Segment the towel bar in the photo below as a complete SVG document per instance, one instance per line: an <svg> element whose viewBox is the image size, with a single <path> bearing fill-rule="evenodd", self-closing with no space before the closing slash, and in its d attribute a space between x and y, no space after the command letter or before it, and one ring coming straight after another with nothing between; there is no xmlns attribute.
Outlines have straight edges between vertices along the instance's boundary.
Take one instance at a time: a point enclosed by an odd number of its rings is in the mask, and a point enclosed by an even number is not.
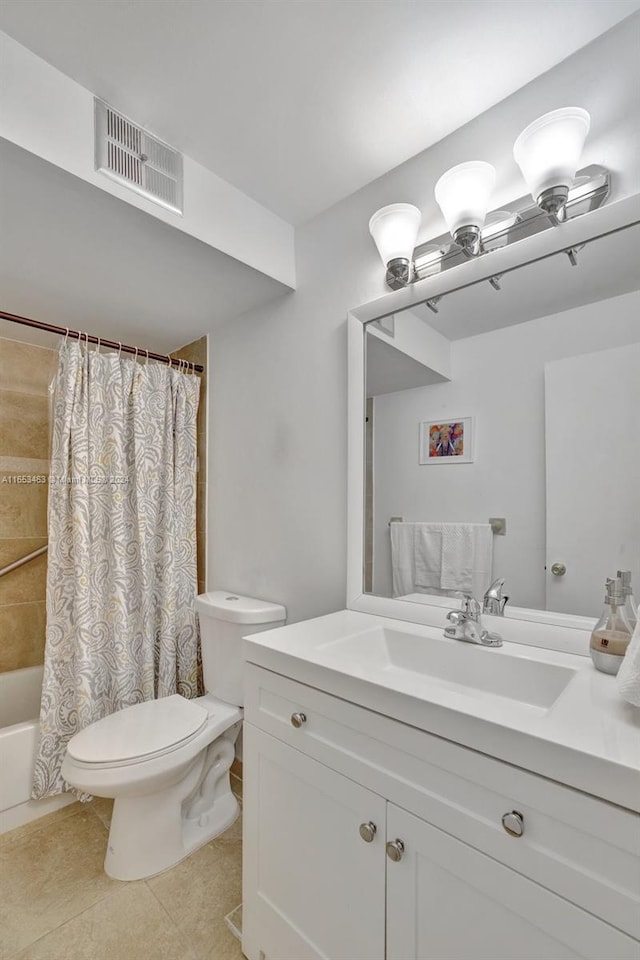
<svg viewBox="0 0 640 960"><path fill-rule="evenodd" d="M506 518L489 518L489 523L491 527L492 531L495 536L506 536ZM403 517L399 516L394 516L389 519L388 526L390 527L392 523L399 522L404 522Z"/></svg>

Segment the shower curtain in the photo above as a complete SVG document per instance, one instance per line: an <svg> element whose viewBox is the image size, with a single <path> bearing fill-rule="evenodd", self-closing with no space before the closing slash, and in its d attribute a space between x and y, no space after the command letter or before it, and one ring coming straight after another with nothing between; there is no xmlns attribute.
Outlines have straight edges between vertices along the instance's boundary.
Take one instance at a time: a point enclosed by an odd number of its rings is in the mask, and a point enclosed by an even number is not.
<svg viewBox="0 0 640 960"><path fill-rule="evenodd" d="M38 798L62 792L67 786L60 773L68 739L87 725L129 705L178 692L189 698L197 694L198 644L194 607L196 591L196 420L200 378L157 363L142 364L115 353L104 355L74 341L61 345L58 372L53 388L52 448L48 508L49 539L45 660L40 722L41 736L32 796Z"/></svg>

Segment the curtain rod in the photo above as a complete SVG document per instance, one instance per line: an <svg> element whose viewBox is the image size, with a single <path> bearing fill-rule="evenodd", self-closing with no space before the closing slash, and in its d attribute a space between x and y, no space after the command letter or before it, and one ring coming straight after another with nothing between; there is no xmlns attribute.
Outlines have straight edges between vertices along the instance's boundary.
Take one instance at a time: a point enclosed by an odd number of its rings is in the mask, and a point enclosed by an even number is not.
<svg viewBox="0 0 640 960"><path fill-rule="evenodd" d="M34 328L88 342L131 354L165 363L171 366L182 367L186 364L195 373L201 373L205 371L202 365L159 354L122 343L97 337L92 335L13 314L0 310L0 318Z"/></svg>

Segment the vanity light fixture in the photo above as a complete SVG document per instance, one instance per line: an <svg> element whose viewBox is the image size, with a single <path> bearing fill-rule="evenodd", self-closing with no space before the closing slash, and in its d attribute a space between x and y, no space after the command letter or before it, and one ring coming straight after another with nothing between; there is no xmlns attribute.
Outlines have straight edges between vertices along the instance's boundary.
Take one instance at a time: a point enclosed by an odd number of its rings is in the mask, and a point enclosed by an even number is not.
<svg viewBox="0 0 640 960"><path fill-rule="evenodd" d="M590 125L590 114L585 110L576 106L553 111L542 116L526 127L515 142L513 151L515 160L520 168L530 193L538 206L559 221L563 219L570 188L575 177L583 147Z"/></svg>
<svg viewBox="0 0 640 960"><path fill-rule="evenodd" d="M492 165L483 161L471 161L456 165L441 176L435 186L434 193L454 242L460 246L464 254L469 257L477 256L481 250L481 230L484 224L496 179L496 171Z"/></svg>
<svg viewBox="0 0 640 960"><path fill-rule="evenodd" d="M413 254L421 221L421 214L419 208L407 203L396 203L384 207L374 213L369 222L369 231L375 242L383 262L387 269L386 282L393 289L398 289L413 281Z"/></svg>
<svg viewBox="0 0 640 960"><path fill-rule="evenodd" d="M571 219L604 205L610 190L610 175L604 167L594 165L577 172L580 157L590 123L589 113L582 108L572 107L552 111L535 120L517 137L513 152L534 202L528 197L521 197L499 210L488 212L497 173L491 164L479 160L458 164L444 173L435 184L435 196L448 227L448 234L427 241L416 248L415 244L420 224L420 210L411 204L392 204L376 212L370 219L369 228L387 270L386 283L395 290L458 265L468 258L476 257L553 227L567 219ZM497 276L489 281L496 291L500 289ZM573 266L577 262L574 250L567 252Z"/></svg>

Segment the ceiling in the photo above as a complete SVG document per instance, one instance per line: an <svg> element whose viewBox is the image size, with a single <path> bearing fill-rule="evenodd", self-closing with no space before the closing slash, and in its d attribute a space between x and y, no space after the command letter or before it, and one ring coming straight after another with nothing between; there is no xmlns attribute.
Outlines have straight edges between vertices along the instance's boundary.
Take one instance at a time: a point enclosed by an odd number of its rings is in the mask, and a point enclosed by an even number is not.
<svg viewBox="0 0 640 960"><path fill-rule="evenodd" d="M636 10L639 0L310 0L7 0L0 5L0 28L66 74L291 223L302 223L444 137L544 72Z"/></svg>
<svg viewBox="0 0 640 960"><path fill-rule="evenodd" d="M259 304L283 295L289 288L209 246L0 138L0 286L3 310L100 335L162 353L176 349ZM0 336L51 345L51 337L38 337L32 329L0 321Z"/></svg>

